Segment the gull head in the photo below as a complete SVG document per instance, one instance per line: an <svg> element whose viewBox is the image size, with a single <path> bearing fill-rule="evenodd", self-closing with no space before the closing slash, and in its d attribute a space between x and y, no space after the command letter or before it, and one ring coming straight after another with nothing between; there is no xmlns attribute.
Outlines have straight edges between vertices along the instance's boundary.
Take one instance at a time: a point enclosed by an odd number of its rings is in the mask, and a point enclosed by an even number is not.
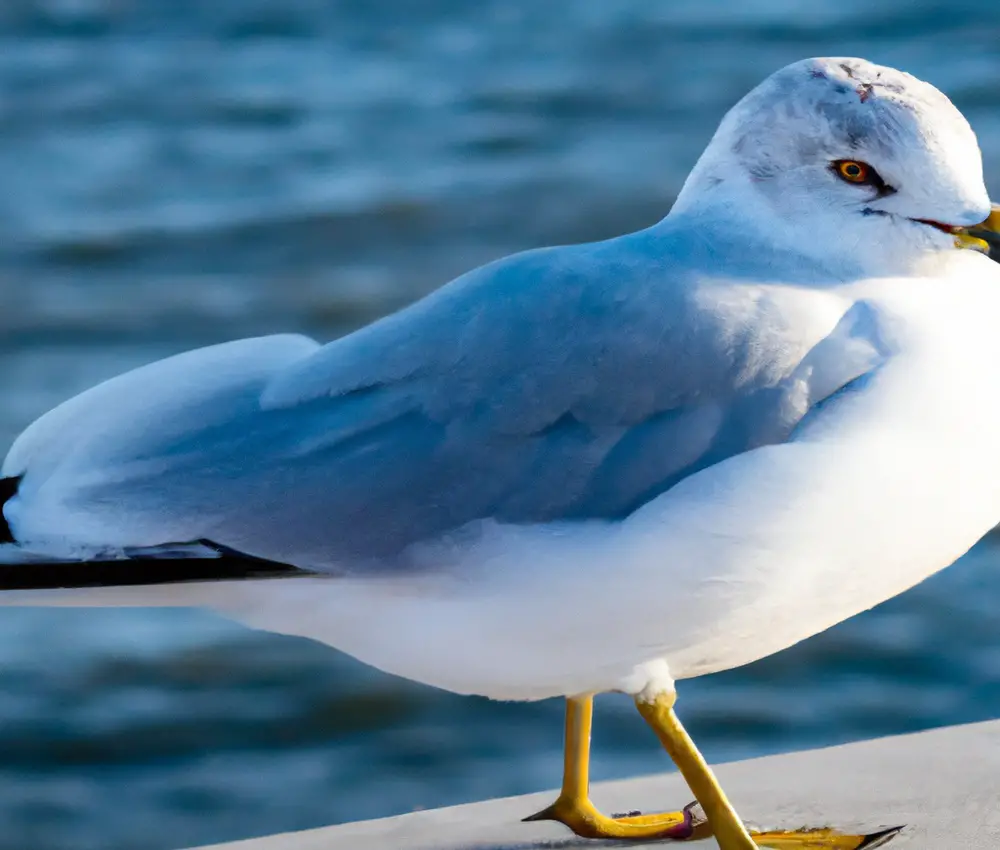
<svg viewBox="0 0 1000 850"><path fill-rule="evenodd" d="M847 257L874 271L899 271L911 267L932 252L955 251L954 230L981 223L990 213L989 197L983 181L981 153L974 133L966 119L941 91L909 74L855 58L813 58L789 65L765 80L729 111L686 183L671 214L689 212L713 217L754 219L751 225L811 256L831 260Z"/></svg>

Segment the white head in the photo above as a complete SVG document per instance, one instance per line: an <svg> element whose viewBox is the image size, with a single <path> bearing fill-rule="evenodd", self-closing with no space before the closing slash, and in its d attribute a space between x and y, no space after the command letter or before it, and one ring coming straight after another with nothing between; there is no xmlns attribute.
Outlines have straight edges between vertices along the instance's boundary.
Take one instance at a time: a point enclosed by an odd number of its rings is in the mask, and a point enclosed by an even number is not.
<svg viewBox="0 0 1000 850"><path fill-rule="evenodd" d="M802 252L822 258L848 252L866 267L882 270L906 269L933 252L953 250L953 236L933 224L962 227L982 222L990 212L977 139L967 121L942 92L909 74L854 58L815 58L794 63L771 75L730 110L686 182L671 215L684 212L756 216L756 224L780 240L794 242Z"/></svg>

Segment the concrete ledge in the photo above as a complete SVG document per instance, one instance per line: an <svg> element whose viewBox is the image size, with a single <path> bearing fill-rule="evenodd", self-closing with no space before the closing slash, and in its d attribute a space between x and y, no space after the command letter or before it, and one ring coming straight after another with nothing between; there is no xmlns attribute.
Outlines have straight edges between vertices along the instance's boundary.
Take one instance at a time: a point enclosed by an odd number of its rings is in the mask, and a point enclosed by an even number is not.
<svg viewBox="0 0 1000 850"><path fill-rule="evenodd" d="M717 769L720 780L744 818L755 825L781 827L833 825L843 829L866 832L905 823L908 828L888 846L894 850L998 850L1000 846L1000 720L728 764ZM625 845L576 839L557 823L520 823L520 819L552 801L552 792L542 793L218 845L213 850L447 850L528 850L535 848L586 848ZM684 806L692 796L677 773L599 784L592 789L595 802L607 812L637 809L647 811ZM692 846L712 848L716 843L708 841Z"/></svg>

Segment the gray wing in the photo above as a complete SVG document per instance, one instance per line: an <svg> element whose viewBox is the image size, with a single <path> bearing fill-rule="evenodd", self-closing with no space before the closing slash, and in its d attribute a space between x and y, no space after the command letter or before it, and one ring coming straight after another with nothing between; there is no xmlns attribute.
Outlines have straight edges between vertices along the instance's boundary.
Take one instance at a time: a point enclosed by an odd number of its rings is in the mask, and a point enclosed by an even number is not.
<svg viewBox="0 0 1000 850"><path fill-rule="evenodd" d="M838 322L850 303L786 302L766 287L699 283L686 272L678 247L646 232L603 243L529 252L477 269L409 308L343 339L300 356L238 389L229 387L224 415L213 405L203 424L150 430L140 439L122 437L104 458L91 456L62 480L76 512L118 511L101 523L144 529L135 546L202 538L251 554L303 565L327 567L392 555L406 546L486 517L517 524L581 518L618 519L690 473L741 451L785 439L812 404L873 366L879 355L853 317L832 338L862 340L844 363L819 374L806 355ZM198 422L186 407L181 422ZM127 409L117 419L128 429Z"/></svg>

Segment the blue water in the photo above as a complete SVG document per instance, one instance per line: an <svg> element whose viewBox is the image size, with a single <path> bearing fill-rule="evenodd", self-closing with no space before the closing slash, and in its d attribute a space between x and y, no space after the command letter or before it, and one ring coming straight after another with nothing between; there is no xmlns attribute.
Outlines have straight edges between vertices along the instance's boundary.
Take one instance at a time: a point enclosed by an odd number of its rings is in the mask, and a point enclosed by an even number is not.
<svg viewBox="0 0 1000 850"><path fill-rule="evenodd" d="M365 0L10 0L0 10L0 451L35 415L103 377L184 348L250 334L294 329L330 338L423 294L471 265L533 245L599 238L639 227L662 217L722 113L751 86L783 63L809 55L856 54L908 69L946 89L980 133L988 181L1000 196L1000 6L966 0L829 0L822 2L699 0L496 2ZM552 787L559 779L560 705L504 705L453 696L374 673L322 646L253 632L195 612L5 610L0 618L0 850L160 850ZM745 668L682 684L680 712L711 759L727 759L1000 715L1000 549L988 540L955 567L882 607L780 655ZM667 760L624 698L606 697L598 707L594 768L599 778L667 769Z"/></svg>

